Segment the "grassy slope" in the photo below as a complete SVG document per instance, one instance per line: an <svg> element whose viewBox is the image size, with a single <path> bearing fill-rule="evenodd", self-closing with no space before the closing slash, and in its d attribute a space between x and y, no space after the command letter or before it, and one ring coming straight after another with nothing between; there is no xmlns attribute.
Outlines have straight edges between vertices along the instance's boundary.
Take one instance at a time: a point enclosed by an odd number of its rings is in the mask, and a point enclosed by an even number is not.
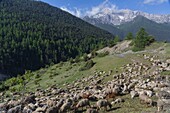
<svg viewBox="0 0 170 113"><path fill-rule="evenodd" d="M31 82L29 82L27 88L28 86L30 90L34 89L39 85L35 85L35 81L38 79L42 79L39 82L40 86L44 88L48 87L48 85L52 85L57 84L60 86L65 83L70 83L75 80L84 77L86 77L93 74L95 70L100 70L108 72L109 70L113 70L114 74L116 71L120 71L120 67L130 62L126 57L122 58L115 56L111 55L111 56L102 57L102 58L97 57L92 60L96 63L91 69L84 71L79 71L79 69L83 64L84 66L85 62L80 62L76 64L70 64L69 62L65 62L63 63L57 64L48 68L42 69L36 72L34 72L34 74L32 78ZM38 78L36 78L36 75L40 75L40 77ZM53 76L52 78L49 76Z"/></svg>
<svg viewBox="0 0 170 113"><path fill-rule="evenodd" d="M81 62L73 64L71 64L68 62L64 62L50 66L51 67L41 69L35 72L33 72L33 76L31 78L32 80L28 83L28 87L31 89L37 87L35 86L38 86L33 83L38 79L42 79L37 82L41 84L39 85L43 88L46 88L48 84L49 85L52 85L57 84L60 86L64 83L70 83L76 79L83 78L81 77L86 77L93 74L95 70L96 71L99 70L108 72L109 70L113 70L113 74L117 72L115 71L122 71L120 67L135 60L141 62L146 63L148 62L144 60L142 56L143 53L152 55L156 53L153 53L154 50L158 49L158 50L165 46L165 51L167 52L161 52L158 54L157 55L161 58L165 59L166 57L170 56L170 44L159 43L155 43L148 47L147 46L146 51L137 53L130 53L122 55L110 55L103 57L96 57L92 60L96 63L91 69L84 71L79 71L79 69L83 64L84 66L85 62ZM37 75L41 76L38 78L36 78Z"/></svg>
<svg viewBox="0 0 170 113"><path fill-rule="evenodd" d="M33 73L30 81L27 85L28 90L34 91L37 88L46 88L49 86L56 84L59 86L64 87L63 83L70 83L75 80L77 79L81 79L82 77L86 77L90 75L93 75L94 71L99 70L108 72L109 70L113 70L113 74L117 73L116 72L116 71L120 72L124 71L120 68L124 65L133 61L133 60L144 63L144 64L148 64L150 63L143 59L142 55L143 53L151 55L155 54L156 49L160 51L162 47L166 48L162 51L156 54L159 57L164 59L170 56L170 44L160 43L155 43L148 47L147 47L145 52L134 53L130 53L122 55L110 55L103 57L97 57L92 60L96 63L91 69L84 71L79 71L80 67L86 63L84 62L80 62L75 64L71 64L68 62L61 63L51 66L48 68L41 69ZM156 111L156 107L148 107L144 104L140 103L138 98L133 99L130 99L130 95L126 95L122 97L126 100L125 103L124 103L113 105L114 110L109 112L111 113L115 112L116 113L128 113L126 112L134 113L147 112L151 112ZM111 76L105 78L105 81L111 80L114 78ZM39 79L38 83L41 85L36 85L37 81ZM39 78L35 77L39 74Z"/></svg>

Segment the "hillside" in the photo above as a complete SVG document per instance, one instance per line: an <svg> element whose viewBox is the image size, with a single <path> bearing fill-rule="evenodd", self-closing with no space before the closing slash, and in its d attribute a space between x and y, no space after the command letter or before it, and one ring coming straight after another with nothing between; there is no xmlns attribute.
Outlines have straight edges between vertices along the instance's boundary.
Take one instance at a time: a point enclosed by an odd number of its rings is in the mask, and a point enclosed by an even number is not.
<svg viewBox="0 0 170 113"><path fill-rule="evenodd" d="M131 32L135 34L141 27L145 28L148 33L154 36L156 40L161 41L166 41L164 40L170 41L170 37L169 39L170 33L170 26L167 24L168 25L164 24L159 24L146 18L142 16L137 16L133 21L123 24L119 26L117 26L119 29L124 31L126 35L129 32Z"/></svg>
<svg viewBox="0 0 170 113"><path fill-rule="evenodd" d="M137 113L145 112L150 113L157 112L157 109L155 105L156 101L158 100L156 94L161 90L169 91L169 82L170 66L168 69L165 63L166 61L167 63L170 55L170 43L155 42L144 50L136 53L132 52L128 46L122 52L114 53L111 52L111 54L103 57L96 56L96 57L92 59L95 63L93 67L88 70L82 71L78 70L87 63L83 61L77 63L63 62L39 70L34 72L28 72L22 77L13 78L7 81L2 85L10 88L3 94L5 102L11 98L19 98L18 95L28 91L25 95L26 96L31 94L36 96L36 102L41 103L40 105L33 105L36 111L40 110L45 111L46 104L48 109L50 108L50 104L48 104L50 97L50 101L55 101L59 102L62 98L67 100L68 98L72 99L76 103L82 99L78 97L83 93L85 94L92 93L92 97L88 99L95 110L95 103L103 97L107 91L107 88L111 87L115 83L117 87L121 87L120 91L120 95L116 96L116 98L111 98L107 99L112 103L112 108L107 111L109 113L122 113L126 112ZM141 103L138 95L131 99L130 91L135 91L140 92L142 91L153 92L148 94L152 96L150 97L153 101L153 106L149 104L147 105L145 102ZM77 113L86 111L86 109L78 109ZM115 46L121 46L128 42L125 41ZM25 86L21 86L22 82L18 82L23 78ZM119 98L123 99L123 101L115 101ZM164 106L164 110L168 110L168 106ZM106 112L102 108L99 113ZM69 110L74 112L74 108ZM32 104L28 105L32 107ZM127 87L130 88L128 91ZM14 93L10 93L10 91Z"/></svg>
<svg viewBox="0 0 170 113"><path fill-rule="evenodd" d="M117 27L118 26L115 26L107 24L95 24L95 26L96 26L111 33L115 35L117 35L121 38L119 39L124 39L124 38L126 34L126 32L125 32Z"/></svg>
<svg viewBox="0 0 170 113"><path fill-rule="evenodd" d="M114 25L109 23L105 23L99 20L90 18L90 17L87 16L82 19L89 23L93 25L95 25L95 26L107 31L112 34L117 35L122 39L123 39L125 35L126 35L124 31L119 29L120 28L116 28L118 27Z"/></svg>
<svg viewBox="0 0 170 113"><path fill-rule="evenodd" d="M78 55L82 55L83 53L87 53L91 51L96 48L100 48L107 45L109 40L115 37L109 33L105 31L95 27L72 15L59 9L60 8L53 7L47 4L40 1L28 0L1 0L0 3L0 46L1 44L0 53L0 73L8 74L13 76L14 75L21 74L25 72L25 70L36 70L40 68L53 63L57 63L61 61L65 61L71 57L75 58Z"/></svg>

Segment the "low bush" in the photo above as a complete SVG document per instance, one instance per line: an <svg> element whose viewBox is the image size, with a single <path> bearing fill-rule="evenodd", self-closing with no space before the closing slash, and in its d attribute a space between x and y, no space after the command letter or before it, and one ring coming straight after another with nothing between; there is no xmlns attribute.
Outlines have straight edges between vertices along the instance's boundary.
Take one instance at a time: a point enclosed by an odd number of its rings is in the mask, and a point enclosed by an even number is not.
<svg viewBox="0 0 170 113"><path fill-rule="evenodd" d="M109 52L107 51L103 53L98 53L97 56L99 57L103 57L109 55Z"/></svg>
<svg viewBox="0 0 170 113"><path fill-rule="evenodd" d="M93 60L90 60L86 62L84 66L79 69L79 71L82 71L87 70L93 67L95 63L94 64Z"/></svg>

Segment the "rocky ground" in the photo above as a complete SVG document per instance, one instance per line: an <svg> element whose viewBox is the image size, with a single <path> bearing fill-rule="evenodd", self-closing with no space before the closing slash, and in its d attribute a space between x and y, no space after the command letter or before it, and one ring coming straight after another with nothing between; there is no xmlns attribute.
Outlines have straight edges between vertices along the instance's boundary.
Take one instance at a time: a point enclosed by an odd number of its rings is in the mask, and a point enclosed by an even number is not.
<svg viewBox="0 0 170 113"><path fill-rule="evenodd" d="M122 42L121 42L116 45L112 47L106 47L102 49L97 51L97 53L102 53L107 51L108 52L111 54L121 53L127 50L127 49L131 49L129 48L131 43L133 42L131 41L126 40Z"/></svg>

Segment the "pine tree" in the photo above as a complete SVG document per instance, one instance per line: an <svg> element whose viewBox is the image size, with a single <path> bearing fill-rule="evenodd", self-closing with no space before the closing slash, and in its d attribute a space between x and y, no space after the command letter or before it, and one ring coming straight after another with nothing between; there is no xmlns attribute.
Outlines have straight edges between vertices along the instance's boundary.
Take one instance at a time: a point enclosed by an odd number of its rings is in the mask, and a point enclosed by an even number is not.
<svg viewBox="0 0 170 113"><path fill-rule="evenodd" d="M142 49L145 47L148 36L148 34L146 33L144 28L141 28L140 31L138 31L135 41L135 46L139 48L143 48Z"/></svg>
<svg viewBox="0 0 170 113"><path fill-rule="evenodd" d="M154 38L153 37L148 35L148 34L145 30L144 28L141 28L138 32L135 39L134 40L134 46L133 51L138 51L146 49L145 48L145 46L147 46L154 41Z"/></svg>
<svg viewBox="0 0 170 113"><path fill-rule="evenodd" d="M109 46L110 47L112 47L116 45L120 40L119 36L116 35L114 39L110 41Z"/></svg>
<svg viewBox="0 0 170 113"><path fill-rule="evenodd" d="M116 43L120 41L120 40L119 36L115 36L114 41L115 44L118 44Z"/></svg>
<svg viewBox="0 0 170 113"><path fill-rule="evenodd" d="M125 38L125 40L132 40L134 38L132 33L130 31Z"/></svg>

